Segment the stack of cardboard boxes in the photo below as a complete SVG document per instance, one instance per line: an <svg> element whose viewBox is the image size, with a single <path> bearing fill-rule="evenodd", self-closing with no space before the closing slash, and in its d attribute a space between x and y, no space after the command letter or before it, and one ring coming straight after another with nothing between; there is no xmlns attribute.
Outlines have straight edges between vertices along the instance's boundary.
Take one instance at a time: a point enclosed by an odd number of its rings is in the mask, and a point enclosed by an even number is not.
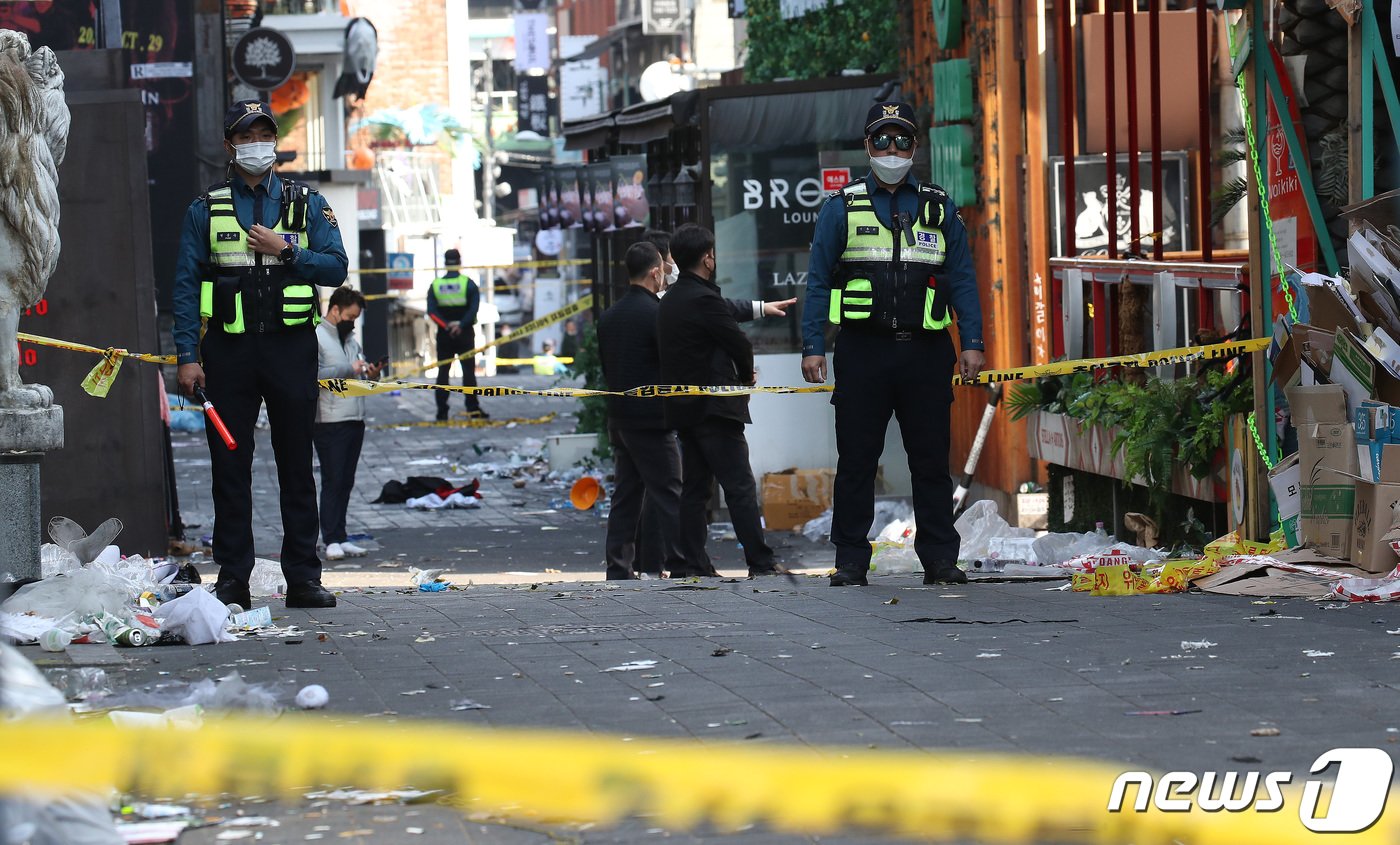
<svg viewBox="0 0 1400 845"><path fill-rule="evenodd" d="M1400 342L1400 244L1364 221L1353 221L1358 227L1347 243L1350 275L1347 281L1317 274L1304 275L1301 286L1308 314L1282 341L1274 360L1276 382L1285 389L1298 439L1298 451L1279 463L1269 476L1288 546L1302 545L1371 573L1389 573L1399 563L1386 535L1400 519L1395 509L1400 501Z"/></svg>

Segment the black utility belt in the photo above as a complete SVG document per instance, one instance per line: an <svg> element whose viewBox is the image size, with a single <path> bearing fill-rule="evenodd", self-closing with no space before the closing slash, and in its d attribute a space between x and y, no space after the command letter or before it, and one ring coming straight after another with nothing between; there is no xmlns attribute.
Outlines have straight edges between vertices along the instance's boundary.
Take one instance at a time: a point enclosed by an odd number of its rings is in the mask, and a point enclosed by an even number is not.
<svg viewBox="0 0 1400 845"><path fill-rule="evenodd" d="M898 341L911 341L921 339L931 339L941 334L946 334L946 330L928 330L921 328L909 328L873 327L858 326L857 321L844 321L841 325L841 333L851 333L867 337L882 338Z"/></svg>

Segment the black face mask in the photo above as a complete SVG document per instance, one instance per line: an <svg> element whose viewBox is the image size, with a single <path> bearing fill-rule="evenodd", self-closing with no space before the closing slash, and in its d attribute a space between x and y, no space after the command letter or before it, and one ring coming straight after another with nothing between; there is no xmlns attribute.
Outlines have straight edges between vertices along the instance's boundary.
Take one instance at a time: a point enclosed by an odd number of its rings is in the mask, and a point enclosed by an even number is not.
<svg viewBox="0 0 1400 845"><path fill-rule="evenodd" d="M335 325L336 327L340 340L343 346L354 331L354 321L343 319Z"/></svg>

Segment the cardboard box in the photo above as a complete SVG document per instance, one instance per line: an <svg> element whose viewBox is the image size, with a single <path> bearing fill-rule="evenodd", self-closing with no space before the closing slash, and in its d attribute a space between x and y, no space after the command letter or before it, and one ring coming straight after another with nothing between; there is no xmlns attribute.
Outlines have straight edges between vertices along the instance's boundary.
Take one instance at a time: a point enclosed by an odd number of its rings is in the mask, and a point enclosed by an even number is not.
<svg viewBox="0 0 1400 845"><path fill-rule="evenodd" d="M1342 386L1346 394L1349 420L1363 401L1376 399L1391 405L1400 405L1400 373L1393 372L1376 358L1357 336L1347 330L1337 332L1329 378L1335 384Z"/></svg>
<svg viewBox="0 0 1400 845"><path fill-rule="evenodd" d="M1288 396L1299 432L1299 451L1301 494L1301 538L1304 544L1330 556L1345 559L1351 554L1357 476L1359 472L1354 430L1347 413L1345 393L1340 385L1322 385L1314 387L1298 387L1289 391Z"/></svg>
<svg viewBox="0 0 1400 845"><path fill-rule="evenodd" d="M780 472L768 473L763 476L761 488L763 514L766 528L770 530L795 530L808 521L821 515L827 508L831 507L835 473L833 469L801 469L791 468Z"/></svg>
<svg viewBox="0 0 1400 845"><path fill-rule="evenodd" d="M1361 480L1356 485L1351 556L1352 565L1369 573L1385 573L1393 569L1397 562L1396 554L1383 539L1393 522L1395 513L1394 508L1400 501L1400 444L1385 444L1382 449L1383 454L1378 481Z"/></svg>
<svg viewBox="0 0 1400 845"><path fill-rule="evenodd" d="M1299 465L1299 455L1295 453L1280 461L1269 473L1269 483L1274 496L1287 547L1294 547L1300 544L1299 521L1301 510L1301 489Z"/></svg>

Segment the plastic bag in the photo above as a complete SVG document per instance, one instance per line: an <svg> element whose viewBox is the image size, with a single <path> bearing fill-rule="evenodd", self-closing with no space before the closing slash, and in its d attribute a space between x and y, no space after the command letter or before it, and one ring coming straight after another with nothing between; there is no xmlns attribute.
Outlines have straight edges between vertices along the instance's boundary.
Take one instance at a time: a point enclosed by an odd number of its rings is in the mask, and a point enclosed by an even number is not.
<svg viewBox="0 0 1400 845"><path fill-rule="evenodd" d="M279 710L277 688L266 684L249 684L235 671L216 681L206 678L194 683L176 682L161 684L149 689L133 690L113 695L95 696L89 699L85 710L134 709L150 709L164 712L179 708L199 705L205 708L204 716L210 716L212 710L241 710L275 713Z"/></svg>
<svg viewBox="0 0 1400 845"><path fill-rule="evenodd" d="M867 535L867 540L873 541L877 540L891 523L898 521L902 521L912 527L914 523L914 511L911 503L905 500L880 500L875 502L874 513L871 528ZM912 530L905 539L910 539L914 536Z"/></svg>
<svg viewBox="0 0 1400 845"><path fill-rule="evenodd" d="M829 508L820 515L801 525L800 531L805 538L812 542L820 542L829 537L831 531L833 510Z"/></svg>
<svg viewBox="0 0 1400 845"><path fill-rule="evenodd" d="M229 633L225 628L229 615L229 609L210 593L202 589L194 589L177 598L162 604L155 612L156 617L161 620L163 630L179 636L191 645L236 641L236 637Z"/></svg>
<svg viewBox="0 0 1400 845"><path fill-rule="evenodd" d="M249 579L250 595L260 597L284 594L287 588L287 583L282 573L280 564L274 561L263 559L255 559L255 565Z"/></svg>
<svg viewBox="0 0 1400 845"><path fill-rule="evenodd" d="M989 557L991 540L1000 537L1035 537L1033 529L1013 527L999 515L996 503L991 500L981 500L974 503L956 520L955 525L961 539L959 558L963 560L977 560Z"/></svg>
<svg viewBox="0 0 1400 845"><path fill-rule="evenodd" d="M28 613L58 619L70 616L79 617L108 613L123 618L131 617L129 604L139 591L134 592L127 580L98 568L89 568L26 585L18 590L0 606L5 612L17 614Z"/></svg>
<svg viewBox="0 0 1400 845"><path fill-rule="evenodd" d="M65 698L21 652L8 644L0 643L0 704L9 717L21 717L42 711L63 711L66 707Z"/></svg>
<svg viewBox="0 0 1400 845"><path fill-rule="evenodd" d="M74 555L56 544L46 543L41 546L41 577L45 579L52 578L56 576L69 574L81 568L81 564Z"/></svg>

